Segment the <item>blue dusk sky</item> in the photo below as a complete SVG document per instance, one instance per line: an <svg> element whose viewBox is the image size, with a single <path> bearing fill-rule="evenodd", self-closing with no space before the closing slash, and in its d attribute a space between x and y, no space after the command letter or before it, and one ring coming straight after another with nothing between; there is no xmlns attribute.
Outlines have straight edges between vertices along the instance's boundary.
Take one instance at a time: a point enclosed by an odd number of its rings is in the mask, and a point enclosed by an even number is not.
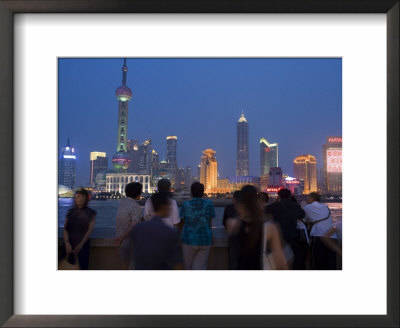
<svg viewBox="0 0 400 328"><path fill-rule="evenodd" d="M175 134L178 138L177 157L179 167L191 166L195 176L204 149L211 148L215 150L218 163L218 171L221 178L234 175L236 167L236 123L243 109L249 125L250 174L260 176L259 138L264 137L271 143L279 142L279 165L286 174L293 175L293 159L300 154L310 154L316 156L319 168L322 162L322 148L327 136L342 136L342 59L274 59L270 58L238 59L176 58L172 59L152 58L127 58L127 85L133 90L133 97L129 104L128 139L139 139L140 143L150 136L153 146L162 160L166 153L166 136ZM118 103L115 97L115 90L122 82L122 58L68 58L59 60L59 95L59 153L65 145L68 137L77 154L77 177L76 186L87 186L89 179L89 152L94 151L105 151L109 158L109 167L112 167L111 159L117 148Z"/></svg>

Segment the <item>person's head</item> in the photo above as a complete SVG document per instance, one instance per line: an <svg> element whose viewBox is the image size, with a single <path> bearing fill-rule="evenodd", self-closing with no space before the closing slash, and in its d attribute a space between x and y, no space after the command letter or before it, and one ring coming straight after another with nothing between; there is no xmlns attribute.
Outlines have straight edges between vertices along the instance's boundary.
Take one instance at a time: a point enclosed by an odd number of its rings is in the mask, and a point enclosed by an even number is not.
<svg viewBox="0 0 400 328"><path fill-rule="evenodd" d="M262 214L261 209L258 202L257 190L254 186L250 185L245 185L241 190L237 208L240 216L243 218L248 218L252 220L256 220L260 219Z"/></svg>
<svg viewBox="0 0 400 328"><path fill-rule="evenodd" d="M81 208L85 208L87 205L89 201L89 195L88 191L82 188L80 189L79 189L75 192L74 203L76 207Z"/></svg>
<svg viewBox="0 0 400 328"><path fill-rule="evenodd" d="M163 218L169 217L170 211L170 199L167 192L159 192L157 193L156 193L151 196L151 200L155 214L160 217Z"/></svg>
<svg viewBox="0 0 400 328"><path fill-rule="evenodd" d="M240 217L249 224L249 229L247 233L247 247L251 249L257 244L261 237L261 220L263 215L263 211L259 205L258 194L257 190L254 186L250 185L246 185L241 189L240 198L236 207Z"/></svg>
<svg viewBox="0 0 400 328"><path fill-rule="evenodd" d="M170 180L163 178L158 181L157 187L157 191L160 192L170 192L171 190L171 184Z"/></svg>
<svg viewBox="0 0 400 328"><path fill-rule="evenodd" d="M307 203L310 204L314 202L314 201L319 202L321 201L321 196L316 192L311 192L308 197L307 199Z"/></svg>
<svg viewBox="0 0 400 328"><path fill-rule="evenodd" d="M240 198L241 190L237 190L233 193L232 200L233 204L239 203L238 202Z"/></svg>
<svg viewBox="0 0 400 328"><path fill-rule="evenodd" d="M291 191L289 189L283 188L278 191L278 196L280 200L290 200L291 196Z"/></svg>
<svg viewBox="0 0 400 328"><path fill-rule="evenodd" d="M265 192L259 192L257 196L260 207L263 208L267 205L269 201L269 197L267 193Z"/></svg>
<svg viewBox="0 0 400 328"><path fill-rule="evenodd" d="M202 198L204 194L204 185L202 183L198 182L193 182L191 186L191 193L194 198Z"/></svg>
<svg viewBox="0 0 400 328"><path fill-rule="evenodd" d="M127 184L125 188L125 192L127 198L128 197L135 199L139 199L142 192L142 184L138 182L132 182L128 184Z"/></svg>
<svg viewBox="0 0 400 328"><path fill-rule="evenodd" d="M296 198L293 196L291 196L290 199L290 201L294 203L298 203Z"/></svg>

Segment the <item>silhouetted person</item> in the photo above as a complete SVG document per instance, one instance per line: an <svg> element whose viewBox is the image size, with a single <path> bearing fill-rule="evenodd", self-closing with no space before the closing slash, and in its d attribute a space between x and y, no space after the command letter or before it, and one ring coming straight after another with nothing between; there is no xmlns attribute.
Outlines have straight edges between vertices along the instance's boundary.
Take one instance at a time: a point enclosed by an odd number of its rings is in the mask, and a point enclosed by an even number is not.
<svg viewBox="0 0 400 328"><path fill-rule="evenodd" d="M176 201L172 198L171 191L171 182L167 179L163 178L158 181L157 186L157 192L165 193L169 196L170 200L171 211L169 216L163 219L165 223L171 226L177 226L180 221L178 207ZM154 216L154 211L151 200L147 198L144 208L144 219L147 220Z"/></svg>
<svg viewBox="0 0 400 328"><path fill-rule="evenodd" d="M77 257L81 270L87 270L89 263L90 241L90 236L94 227L96 215L95 211L87 206L89 202L89 193L84 189L80 189L75 192L74 207L67 212L64 227L64 242L65 248L63 252L68 258L68 263L75 264L75 259L74 255Z"/></svg>
<svg viewBox="0 0 400 328"><path fill-rule="evenodd" d="M305 269L306 254L303 246L299 242L299 232L297 228L297 222L298 218L305 218L305 212L297 202L291 201L291 193L289 189L280 189L278 192L278 200L272 204L268 205L266 211L273 215L273 219L279 226L282 233L283 240L291 246L294 255L292 269L297 270Z"/></svg>
<svg viewBox="0 0 400 328"><path fill-rule="evenodd" d="M164 219L169 217L171 210L170 199L167 194L163 192L159 192L150 197L155 214L150 220L136 224L133 228L130 235L131 243L131 253L133 257L134 266L135 270L157 270L182 269L182 255L179 232L175 227L171 227Z"/></svg>
<svg viewBox="0 0 400 328"><path fill-rule="evenodd" d="M120 247L119 250L120 257L122 262L121 269L128 269L130 264L133 265L133 263L130 263L131 258L129 252L130 245L129 236L134 225L140 222L142 218L142 209L137 201L139 200L142 192L142 184L136 182L132 182L126 185L125 190L126 198L121 200L117 211L116 220L116 245Z"/></svg>
<svg viewBox="0 0 400 328"><path fill-rule="evenodd" d="M240 251L239 249L238 266L238 270L258 270L262 269L261 263L262 261L262 249L261 251L263 233L264 215L258 201L257 192L256 188L248 184L241 189L240 198L237 207L239 218L227 220L228 235L237 235L239 243ZM277 266L277 269L287 269L286 260L283 253L281 242L278 230L274 223L270 223L268 229L268 235L265 236L267 240L268 250L272 255Z"/></svg>
<svg viewBox="0 0 400 328"><path fill-rule="evenodd" d="M236 270L238 267L239 248L239 244L237 236L233 235L228 235L228 242L229 264L229 270ZM239 215L236 209L240 196L241 191L238 190L234 192L232 199L232 204L227 205L224 210L223 219L223 224L226 228L226 223L228 219L233 218L237 218Z"/></svg>
<svg viewBox="0 0 400 328"><path fill-rule="evenodd" d="M307 203L304 207L304 210L306 214L306 222L312 226L310 233L311 239L312 261L312 265L313 269L322 270L336 270L336 254L332 247L328 247L326 243L321 239L326 238L328 239L328 244L337 244L337 235L335 231L330 231L333 226L332 218L328 206L320 203L320 194L313 192L308 196Z"/></svg>
<svg viewBox="0 0 400 328"><path fill-rule="evenodd" d="M203 199L204 193L204 185L198 182L194 182L191 186L192 199L183 203L182 206L180 215L183 227L181 236L184 266L186 270L204 270L207 268L208 258L211 247L213 241L212 236L212 220L215 216L215 212L213 204L209 199Z"/></svg>

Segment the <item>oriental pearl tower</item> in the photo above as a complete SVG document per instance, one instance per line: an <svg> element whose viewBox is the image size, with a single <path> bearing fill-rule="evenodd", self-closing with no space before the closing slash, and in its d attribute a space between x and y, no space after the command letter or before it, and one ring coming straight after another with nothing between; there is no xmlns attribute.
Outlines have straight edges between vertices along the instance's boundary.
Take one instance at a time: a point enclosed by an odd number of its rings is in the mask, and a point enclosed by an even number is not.
<svg viewBox="0 0 400 328"><path fill-rule="evenodd" d="M112 160L113 165L117 172L125 172L129 166L131 160L129 155L127 152L127 138L128 116L128 103L132 97L132 92L130 88L126 85L126 81L127 73L128 69L126 65L126 59L124 59L124 64L122 67L122 85L117 88L115 94L118 101L118 126L117 147L117 151L113 157Z"/></svg>

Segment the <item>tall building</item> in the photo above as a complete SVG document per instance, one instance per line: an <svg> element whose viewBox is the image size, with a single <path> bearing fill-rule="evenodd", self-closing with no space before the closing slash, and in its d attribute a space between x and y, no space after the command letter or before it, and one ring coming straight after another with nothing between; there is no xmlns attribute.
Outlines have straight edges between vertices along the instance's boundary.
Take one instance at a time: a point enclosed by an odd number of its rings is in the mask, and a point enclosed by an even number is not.
<svg viewBox="0 0 400 328"><path fill-rule="evenodd" d="M276 143L270 144L265 138L261 138L260 141L260 176L269 175L269 172L270 168L279 166L278 157L278 143Z"/></svg>
<svg viewBox="0 0 400 328"><path fill-rule="evenodd" d="M145 174L149 175L151 174L152 164L152 156L153 158L152 151L152 146L151 139L146 139L139 147L139 173L141 174Z"/></svg>
<svg viewBox="0 0 400 328"><path fill-rule="evenodd" d="M62 151L59 163L59 180L58 184L65 186L71 189L73 189L75 185L76 175L76 160L75 149L70 146L70 142L69 137L66 146L62 150Z"/></svg>
<svg viewBox="0 0 400 328"><path fill-rule="evenodd" d="M94 187L96 184L96 180L95 180L98 173L102 171L107 170L108 166L108 160L107 156L105 152L101 152L95 151L90 153L90 186Z"/></svg>
<svg viewBox="0 0 400 328"><path fill-rule="evenodd" d="M331 137L327 137L327 141L325 145L323 145L323 180L324 192L332 194L342 194L342 136L332 136Z"/></svg>
<svg viewBox="0 0 400 328"><path fill-rule="evenodd" d="M269 186L281 186L283 185L282 181L283 175L282 169L279 167L271 167L269 171Z"/></svg>
<svg viewBox="0 0 400 328"><path fill-rule="evenodd" d="M294 168L293 170L295 178L304 180L304 189L303 193L308 194L312 192L318 192L317 183L317 162L315 157L311 155L302 155L295 158L293 162L294 164Z"/></svg>
<svg viewBox="0 0 400 328"><path fill-rule="evenodd" d="M128 69L126 65L126 59L124 59L124 64L122 67L122 85L118 87L115 94L119 104L118 109L118 122L117 145L117 151L113 157L112 160L115 169L119 172L125 172L128 168L131 161L131 158L127 151L127 140L128 118L128 103L132 97L132 92L130 88L126 84L127 73Z"/></svg>
<svg viewBox="0 0 400 328"><path fill-rule="evenodd" d="M150 173L152 177L156 175L159 169L160 165L159 156L157 152L153 149L152 148L151 155L151 171Z"/></svg>
<svg viewBox="0 0 400 328"><path fill-rule="evenodd" d="M175 181L178 186L179 176L177 160L177 136L167 136L166 139L167 143L166 158L168 170L170 174L173 178L173 181L171 181L172 185L175 185Z"/></svg>
<svg viewBox="0 0 400 328"><path fill-rule="evenodd" d="M217 166L217 161L215 155L215 151L211 149L207 149L202 153L204 154L201 159L200 170L200 182L205 186L205 192L212 192L213 189L217 188L217 181L218 177Z"/></svg>
<svg viewBox="0 0 400 328"><path fill-rule="evenodd" d="M248 123L244 115L243 110L241 116L237 123L237 149L236 172L236 176L249 176L249 138Z"/></svg>
<svg viewBox="0 0 400 328"><path fill-rule="evenodd" d="M186 190L190 190L192 182L192 175L191 168L190 166L186 166L185 171L185 180L184 187Z"/></svg>
<svg viewBox="0 0 400 328"><path fill-rule="evenodd" d="M127 171L129 172L127 173L139 173L139 140L135 139L130 139L128 140L127 141L127 151L130 157L131 161Z"/></svg>

